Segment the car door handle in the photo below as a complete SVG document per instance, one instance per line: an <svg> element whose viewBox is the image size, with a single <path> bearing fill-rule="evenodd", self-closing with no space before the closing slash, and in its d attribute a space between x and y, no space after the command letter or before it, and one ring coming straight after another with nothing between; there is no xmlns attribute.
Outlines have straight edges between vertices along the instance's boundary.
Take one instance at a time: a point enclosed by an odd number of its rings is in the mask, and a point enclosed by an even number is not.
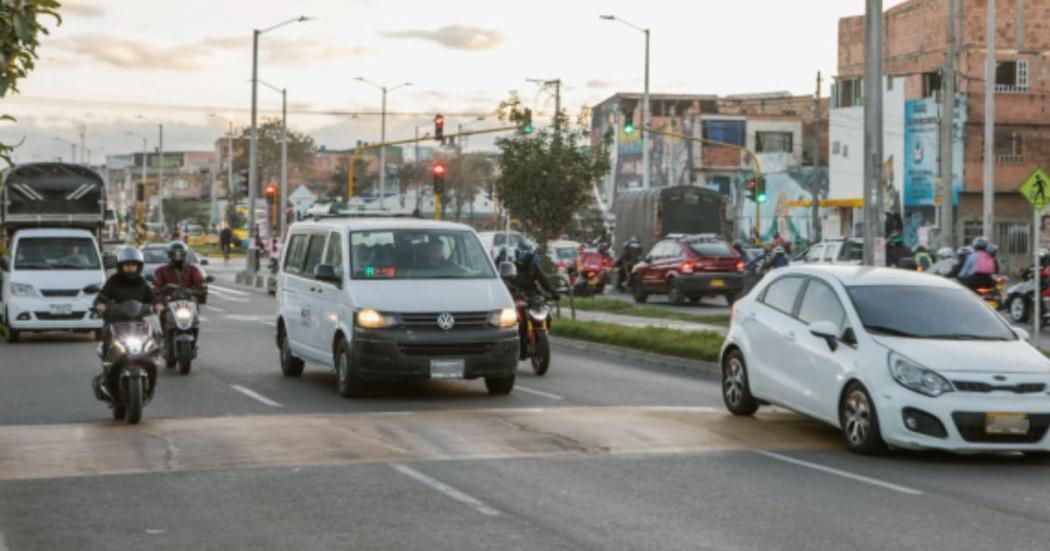
<svg viewBox="0 0 1050 551"><path fill-rule="evenodd" d="M786 340L790 342L794 342L795 340L795 333L792 331L788 331L783 335Z"/></svg>

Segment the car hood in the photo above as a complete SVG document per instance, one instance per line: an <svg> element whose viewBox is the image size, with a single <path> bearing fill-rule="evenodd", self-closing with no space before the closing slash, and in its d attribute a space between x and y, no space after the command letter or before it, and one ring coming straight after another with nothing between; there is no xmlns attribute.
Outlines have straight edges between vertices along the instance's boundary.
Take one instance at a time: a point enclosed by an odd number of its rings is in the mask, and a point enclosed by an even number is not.
<svg viewBox="0 0 1050 551"><path fill-rule="evenodd" d="M21 271L11 277L12 282L32 285L37 291L44 290L58 290L81 289L90 285L97 285L101 287L105 282L105 273L101 270L43 270L39 271Z"/></svg>
<svg viewBox="0 0 1050 551"><path fill-rule="evenodd" d="M1050 374L1050 360L1023 340L1007 341L969 341L920 339L880 336L875 339L885 347L938 372L977 372Z"/></svg>
<svg viewBox="0 0 1050 551"><path fill-rule="evenodd" d="M408 279L404 280L379 280L373 281L351 280L349 288L355 305L387 312L409 313L414 312L462 312L489 311L514 306L508 290L500 279L431 280Z"/></svg>

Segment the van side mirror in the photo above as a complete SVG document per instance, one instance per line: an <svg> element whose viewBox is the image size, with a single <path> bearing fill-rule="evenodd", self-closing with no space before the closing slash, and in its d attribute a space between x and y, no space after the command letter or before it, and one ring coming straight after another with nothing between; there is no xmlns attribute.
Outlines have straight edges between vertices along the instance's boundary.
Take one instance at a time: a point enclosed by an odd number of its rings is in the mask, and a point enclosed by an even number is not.
<svg viewBox="0 0 1050 551"><path fill-rule="evenodd" d="M203 258L200 260L200 264L203 265L209 265L209 261L207 258Z"/></svg>
<svg viewBox="0 0 1050 551"><path fill-rule="evenodd" d="M83 292L86 294L98 294L101 290L100 286L96 284L92 284L83 288Z"/></svg>
<svg viewBox="0 0 1050 551"><path fill-rule="evenodd" d="M506 280L515 278L517 275L517 271L516 267L514 263L509 261L502 261L499 266L499 274L502 279Z"/></svg>
<svg viewBox="0 0 1050 551"><path fill-rule="evenodd" d="M215 277L210 275L204 279L205 283L211 283L215 281Z"/></svg>
<svg viewBox="0 0 1050 551"><path fill-rule="evenodd" d="M109 253L103 253L103 265L106 270L111 270L117 268L117 258L115 254Z"/></svg>
<svg viewBox="0 0 1050 551"><path fill-rule="evenodd" d="M829 347L832 351L836 350L838 346L839 332L837 326L833 323L829 321L818 321L811 324L809 330L815 336L825 339Z"/></svg>
<svg viewBox="0 0 1050 551"><path fill-rule="evenodd" d="M313 276L316 280L331 283L338 285L342 284L342 279L336 271L335 267L329 264L320 264L315 267Z"/></svg>

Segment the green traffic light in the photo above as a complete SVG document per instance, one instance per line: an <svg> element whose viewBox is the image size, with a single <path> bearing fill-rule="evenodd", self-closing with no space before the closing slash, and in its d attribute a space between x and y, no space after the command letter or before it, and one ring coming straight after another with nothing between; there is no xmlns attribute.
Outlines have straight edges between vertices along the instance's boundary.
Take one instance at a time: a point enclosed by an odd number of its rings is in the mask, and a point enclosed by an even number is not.
<svg viewBox="0 0 1050 551"><path fill-rule="evenodd" d="M634 127L633 123L626 123L623 130L625 134L632 134L634 131Z"/></svg>
<svg viewBox="0 0 1050 551"><path fill-rule="evenodd" d="M527 135L532 133L534 129L532 125L530 124L526 124L522 126L522 132Z"/></svg>
<svg viewBox="0 0 1050 551"><path fill-rule="evenodd" d="M759 203L763 203L766 201L766 197L765 193L761 193L757 195L757 202Z"/></svg>

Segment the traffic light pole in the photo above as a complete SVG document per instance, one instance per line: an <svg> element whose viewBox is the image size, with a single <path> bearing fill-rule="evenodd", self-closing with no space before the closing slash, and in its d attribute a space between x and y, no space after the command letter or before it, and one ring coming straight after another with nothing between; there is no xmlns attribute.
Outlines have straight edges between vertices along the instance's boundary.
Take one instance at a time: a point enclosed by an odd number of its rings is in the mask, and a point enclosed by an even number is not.
<svg viewBox="0 0 1050 551"><path fill-rule="evenodd" d="M649 134L655 134L687 141L703 143L709 145L722 146L727 147L741 151L745 153L751 158L754 165L757 185L761 186L762 177L761 164L759 159L756 153L747 147L729 143L699 137L661 130L654 130L643 125L642 131ZM755 221L754 228L756 245L761 244L761 224L760 226L761 214L760 209L761 203L755 200Z"/></svg>

